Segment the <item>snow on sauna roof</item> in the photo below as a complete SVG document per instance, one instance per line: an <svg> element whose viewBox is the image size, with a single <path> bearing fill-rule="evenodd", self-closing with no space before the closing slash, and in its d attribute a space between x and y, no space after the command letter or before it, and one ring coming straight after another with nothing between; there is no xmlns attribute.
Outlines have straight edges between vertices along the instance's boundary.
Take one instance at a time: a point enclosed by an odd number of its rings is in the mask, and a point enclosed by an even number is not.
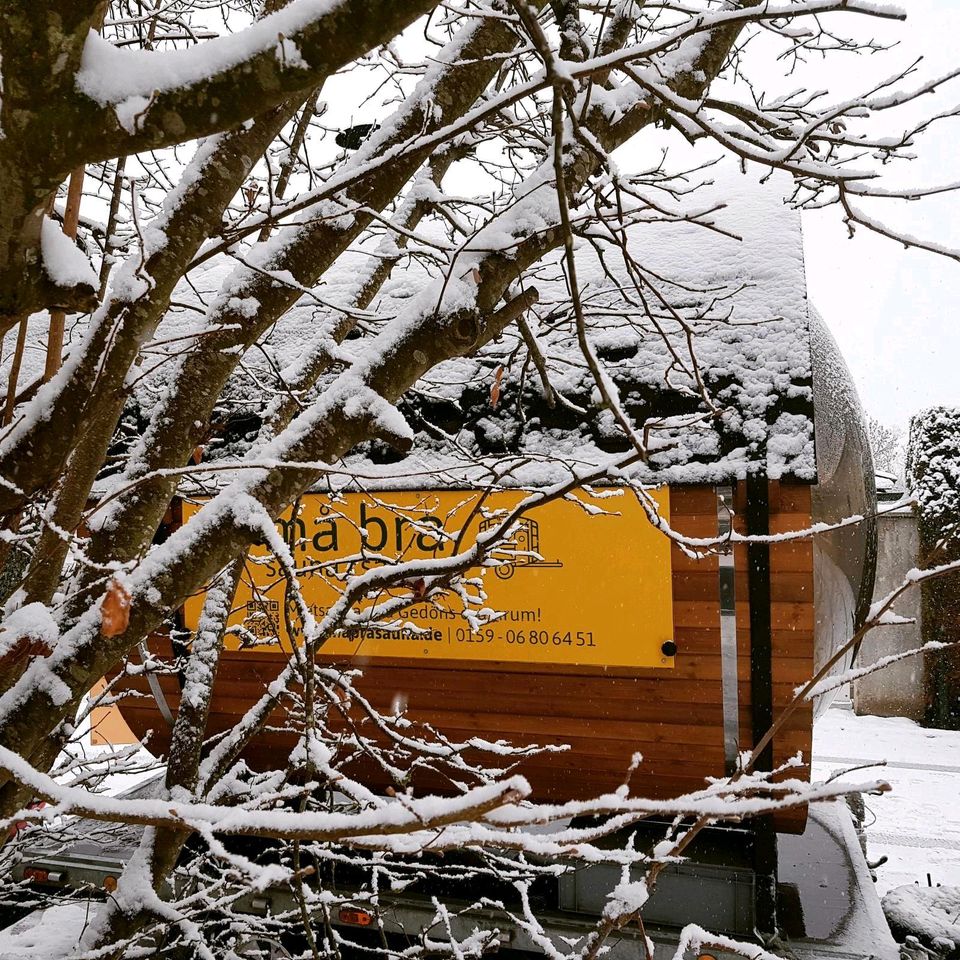
<svg viewBox="0 0 960 960"><path fill-rule="evenodd" d="M590 341L618 389L625 409L650 442L649 462L632 470L640 479L675 483L715 483L743 477L750 465L763 461L769 476L815 480L811 343L824 329L807 304L799 214L783 202L791 181L781 174L761 183L755 169L744 175L732 164L718 164L692 176L689 185L706 184L682 197L647 191L661 211L637 210L627 231L634 265L629 268L606 227L594 223L577 243L576 262ZM504 482L529 485L567 478L569 464L595 465L628 448L608 412L597 409L599 397L579 347L561 258L556 254L523 275L523 286L536 286L540 300L525 317L549 365L551 386L585 413L545 401L539 377L515 325L474 357L441 363L411 391L400 407L417 434L413 450L402 460L377 442L364 446L348 463L389 487L423 484L423 470L442 474L444 482L468 484L491 476L486 468L512 458L528 461ZM230 392L253 431L264 393L251 382L273 383L273 370L297 362L311 338L323 334L325 310L307 297L279 321L264 343L271 362L250 350ZM180 286L150 349L174 357L197 329L197 311L216 299L221 284L238 265L228 258L216 258ZM370 310L385 321L424 289L429 269L416 259L401 261ZM324 303L349 307L358 275L369 262L375 245L344 254L316 288ZM149 411L177 364L164 362L137 377L135 388L141 410ZM32 319L21 385L42 373L46 320L40 314ZM207 451L208 460L238 453L236 443L215 441ZM501 364L504 368L499 405L491 406L490 389ZM345 342L343 356L365 349L366 339ZM699 391L695 374L697 370L709 401Z"/></svg>
<svg viewBox="0 0 960 960"><path fill-rule="evenodd" d="M632 266L602 227L594 226L576 248L576 262L590 341L616 385L623 404L654 452L635 472L639 478L674 483L715 483L744 477L749 465L763 461L769 477L813 481L816 475L811 357L811 318L807 302L799 214L784 203L784 179L758 184L756 177L720 165L698 175L711 183L681 200L656 198L666 209L702 212L701 225L640 213L628 232ZM570 297L559 255L529 272L522 285L537 287L540 297L527 319L549 366L552 387L587 414L546 402L538 373L515 326L475 357L444 362L419 383L400 408L418 434L412 453L401 462L376 443L350 462L370 473L378 466L393 477L443 465L452 481L478 475L467 463L473 458L533 457L537 461L519 468L507 482L540 484L563 478L568 464L595 464L629 448L608 411L598 411L599 394L579 348ZM424 277L413 270L398 274L385 289L377 310L391 314L405 298L421 292ZM491 404L490 389L502 364L501 394L496 408Z"/></svg>

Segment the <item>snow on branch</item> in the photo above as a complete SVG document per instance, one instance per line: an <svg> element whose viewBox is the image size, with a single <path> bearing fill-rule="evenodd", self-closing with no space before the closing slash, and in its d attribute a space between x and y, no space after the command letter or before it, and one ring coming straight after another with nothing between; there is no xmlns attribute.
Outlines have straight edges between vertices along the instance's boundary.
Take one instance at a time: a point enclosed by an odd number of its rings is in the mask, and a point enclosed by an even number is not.
<svg viewBox="0 0 960 960"><path fill-rule="evenodd" d="M288 96L309 90L346 63L394 35L434 6L433 0L416 0L400 5L379 0L294 0L282 9L233 34L204 41L186 49L163 51L119 49L92 30L88 35L76 81L77 90L111 112L125 135L110 144L127 143L126 149L162 146L225 130L282 102ZM87 160L101 159L93 154Z"/></svg>
<svg viewBox="0 0 960 960"><path fill-rule="evenodd" d="M434 851L473 844L551 853L574 850L585 839L610 834L632 822L652 816L682 817L686 816L735 821L811 802L885 788L881 781L852 784L809 784L801 780L770 782L765 775L740 778L736 784L721 783L708 790L664 802L613 795L559 805L519 805L531 790L523 776L470 789L457 797L379 797L368 810L356 813L243 808L160 799L115 798L60 784L5 747L0 747L0 766L51 805L41 809L17 811L14 820L40 821L71 814L94 820L203 831L219 834L336 842L373 849L413 852L428 844ZM555 834L517 835L518 827L542 825L595 815L614 818L598 828L566 828Z"/></svg>

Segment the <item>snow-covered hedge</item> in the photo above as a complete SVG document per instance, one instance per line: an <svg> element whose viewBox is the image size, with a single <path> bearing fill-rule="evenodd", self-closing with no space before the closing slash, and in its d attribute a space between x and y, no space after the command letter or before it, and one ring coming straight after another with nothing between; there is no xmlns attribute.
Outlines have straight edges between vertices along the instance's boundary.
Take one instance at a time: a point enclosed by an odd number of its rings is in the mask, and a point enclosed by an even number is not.
<svg viewBox="0 0 960 960"><path fill-rule="evenodd" d="M930 547L940 544L946 547L949 541L960 539L960 408L938 406L925 410L911 420L907 469L911 484L917 498L924 544Z"/></svg>
<svg viewBox="0 0 960 960"><path fill-rule="evenodd" d="M951 960L960 956L960 887L945 886L929 887L906 884L887 893L882 902L884 913L893 931L901 941L913 936L934 951L933 955Z"/></svg>
<svg viewBox="0 0 960 960"><path fill-rule="evenodd" d="M919 566L928 567L960 559L960 408L934 407L914 417L911 423L908 453L907 473L918 502L920 544ZM937 727L960 728L960 646L928 656L926 676L928 705L927 722ZM956 643L960 640L960 575L948 575L923 585L923 634L925 641Z"/></svg>

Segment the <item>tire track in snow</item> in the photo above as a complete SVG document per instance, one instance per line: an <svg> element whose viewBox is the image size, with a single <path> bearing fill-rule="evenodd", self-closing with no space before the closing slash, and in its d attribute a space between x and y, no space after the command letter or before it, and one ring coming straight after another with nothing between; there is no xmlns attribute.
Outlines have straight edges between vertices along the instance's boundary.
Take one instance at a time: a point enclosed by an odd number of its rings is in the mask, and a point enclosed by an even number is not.
<svg viewBox="0 0 960 960"><path fill-rule="evenodd" d="M932 848L956 850L960 850L960 840L941 837L934 838L916 835L903 835L867 828L866 835L868 843L882 843L892 846L914 848Z"/></svg>
<svg viewBox="0 0 960 960"><path fill-rule="evenodd" d="M954 766L923 763L915 763L892 761L873 760L862 758L824 756L815 754L812 762L839 763L860 766L873 763L889 768L951 773L960 774L960 766Z"/></svg>

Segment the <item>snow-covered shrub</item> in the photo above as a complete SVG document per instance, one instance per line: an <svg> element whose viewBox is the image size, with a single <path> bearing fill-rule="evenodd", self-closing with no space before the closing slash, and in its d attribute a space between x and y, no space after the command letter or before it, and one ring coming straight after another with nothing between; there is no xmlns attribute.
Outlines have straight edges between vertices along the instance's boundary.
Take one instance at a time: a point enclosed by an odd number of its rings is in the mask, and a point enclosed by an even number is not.
<svg viewBox="0 0 960 960"><path fill-rule="evenodd" d="M960 409L940 406L923 411L911 420L907 468L908 476L917 500L920 538L920 566L926 567L960 559ZM937 726L960 727L960 652L955 649L941 651L929 657L927 675L928 697L928 721ZM960 575L952 574L923 584L923 639L944 642L960 641Z"/></svg>
<svg viewBox="0 0 960 960"><path fill-rule="evenodd" d="M935 548L939 543L946 550L951 542L960 539L960 408L937 406L924 411L911 420L908 456L908 473L912 487L916 495L925 545Z"/></svg>
<svg viewBox="0 0 960 960"><path fill-rule="evenodd" d="M901 940L914 936L925 946L934 951L935 956L951 960L960 956L960 888L951 886L926 887L910 884L893 889L884 896L882 903L884 913L895 935Z"/></svg>

